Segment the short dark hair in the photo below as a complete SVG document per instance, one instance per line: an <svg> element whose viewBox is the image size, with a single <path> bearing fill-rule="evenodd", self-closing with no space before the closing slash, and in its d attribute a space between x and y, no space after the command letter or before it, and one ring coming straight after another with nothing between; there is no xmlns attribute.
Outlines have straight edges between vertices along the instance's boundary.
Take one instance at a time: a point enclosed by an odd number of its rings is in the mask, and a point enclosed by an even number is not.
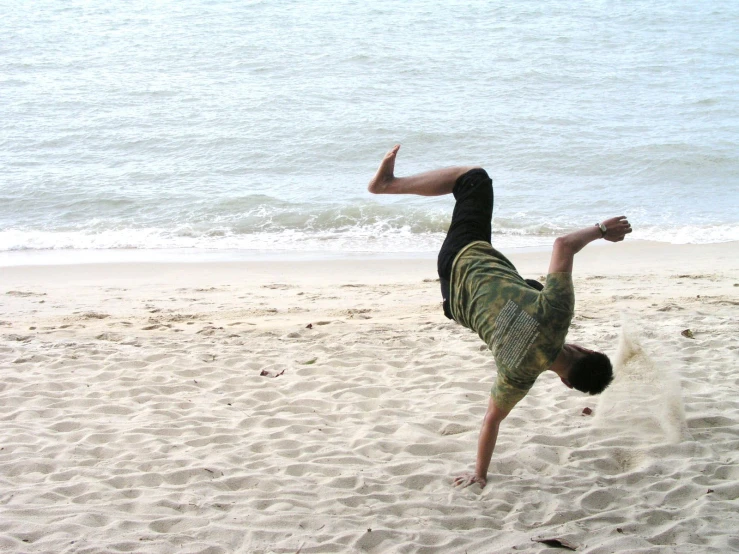
<svg viewBox="0 0 739 554"><path fill-rule="evenodd" d="M571 385L577 390L593 395L602 393L613 379L613 374L612 365L608 357L604 354L600 352L591 352L586 354L578 360L571 366L568 378Z"/></svg>

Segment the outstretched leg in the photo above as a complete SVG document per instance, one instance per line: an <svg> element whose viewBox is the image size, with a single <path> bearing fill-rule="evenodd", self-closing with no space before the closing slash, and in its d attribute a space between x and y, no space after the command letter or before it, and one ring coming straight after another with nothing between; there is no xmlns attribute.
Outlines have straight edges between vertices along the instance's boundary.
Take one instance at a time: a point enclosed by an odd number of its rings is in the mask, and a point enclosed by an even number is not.
<svg viewBox="0 0 739 554"><path fill-rule="evenodd" d="M458 178L477 166L457 167L451 167L434 170L411 176L398 178L394 176L395 161L400 145L395 145L384 157L375 175L368 184L368 191L374 194L414 194L424 196L439 196L451 193Z"/></svg>

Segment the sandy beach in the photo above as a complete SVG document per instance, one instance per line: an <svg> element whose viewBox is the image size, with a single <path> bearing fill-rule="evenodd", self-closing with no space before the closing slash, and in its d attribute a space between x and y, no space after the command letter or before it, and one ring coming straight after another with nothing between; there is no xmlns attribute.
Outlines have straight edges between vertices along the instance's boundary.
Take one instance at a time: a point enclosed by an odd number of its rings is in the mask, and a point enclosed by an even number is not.
<svg viewBox="0 0 739 554"><path fill-rule="evenodd" d="M341 552L464 553L563 552L535 540L559 537L586 553L725 553L739 550L739 244L677 245L630 241L588 248L575 259L576 315L567 340L608 352L616 365L616 381L600 398L565 389L554 375L545 375L502 425L486 488L454 489L451 479L474 466L477 435L495 373L493 356L476 335L442 316L434 258L304 261L34 265L0 268L0 551L50 553L153 552L160 553L310 553ZM548 252L510 252L510 257L525 277L541 278L547 271Z"/></svg>

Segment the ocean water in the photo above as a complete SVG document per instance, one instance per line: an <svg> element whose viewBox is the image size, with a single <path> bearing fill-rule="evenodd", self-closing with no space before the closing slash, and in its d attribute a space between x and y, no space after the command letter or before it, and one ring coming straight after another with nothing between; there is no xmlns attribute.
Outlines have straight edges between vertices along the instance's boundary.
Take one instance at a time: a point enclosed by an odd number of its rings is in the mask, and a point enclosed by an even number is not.
<svg viewBox="0 0 739 554"><path fill-rule="evenodd" d="M0 2L0 213L0 254L138 249L154 256L162 249L299 254L422 254L437 251L448 225L454 199L370 196L365 187L386 150L401 142L396 174L401 175L453 164L480 164L489 171L495 185L494 244L504 248L549 245L558 234L616 215L628 215L635 229L632 237L675 243L703 243L739 240L739 3L734 0L688 1L576 2L571 0L434 2L417 0L370 3L356 1L210 0L108 3L75 1Z"/></svg>

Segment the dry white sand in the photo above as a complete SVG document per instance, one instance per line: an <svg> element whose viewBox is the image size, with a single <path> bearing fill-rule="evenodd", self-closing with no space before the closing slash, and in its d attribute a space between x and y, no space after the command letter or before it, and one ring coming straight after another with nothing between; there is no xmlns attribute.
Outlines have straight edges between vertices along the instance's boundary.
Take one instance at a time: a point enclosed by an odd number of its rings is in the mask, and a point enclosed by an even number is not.
<svg viewBox="0 0 739 554"><path fill-rule="evenodd" d="M479 337L442 317L434 260L358 260L287 263L129 264L15 267L0 269L0 550L12 552L310 553L323 552L560 552L531 539L560 536L590 553L632 552L723 553L739 550L739 245L675 246L630 242L587 248L576 260L577 313L568 340L614 354L619 376L601 398L566 390L555 377L545 375L503 424L486 488L453 489L452 476L473 468L477 435L496 367ZM528 278L543 275L549 259L546 253L514 253L510 256Z"/></svg>

